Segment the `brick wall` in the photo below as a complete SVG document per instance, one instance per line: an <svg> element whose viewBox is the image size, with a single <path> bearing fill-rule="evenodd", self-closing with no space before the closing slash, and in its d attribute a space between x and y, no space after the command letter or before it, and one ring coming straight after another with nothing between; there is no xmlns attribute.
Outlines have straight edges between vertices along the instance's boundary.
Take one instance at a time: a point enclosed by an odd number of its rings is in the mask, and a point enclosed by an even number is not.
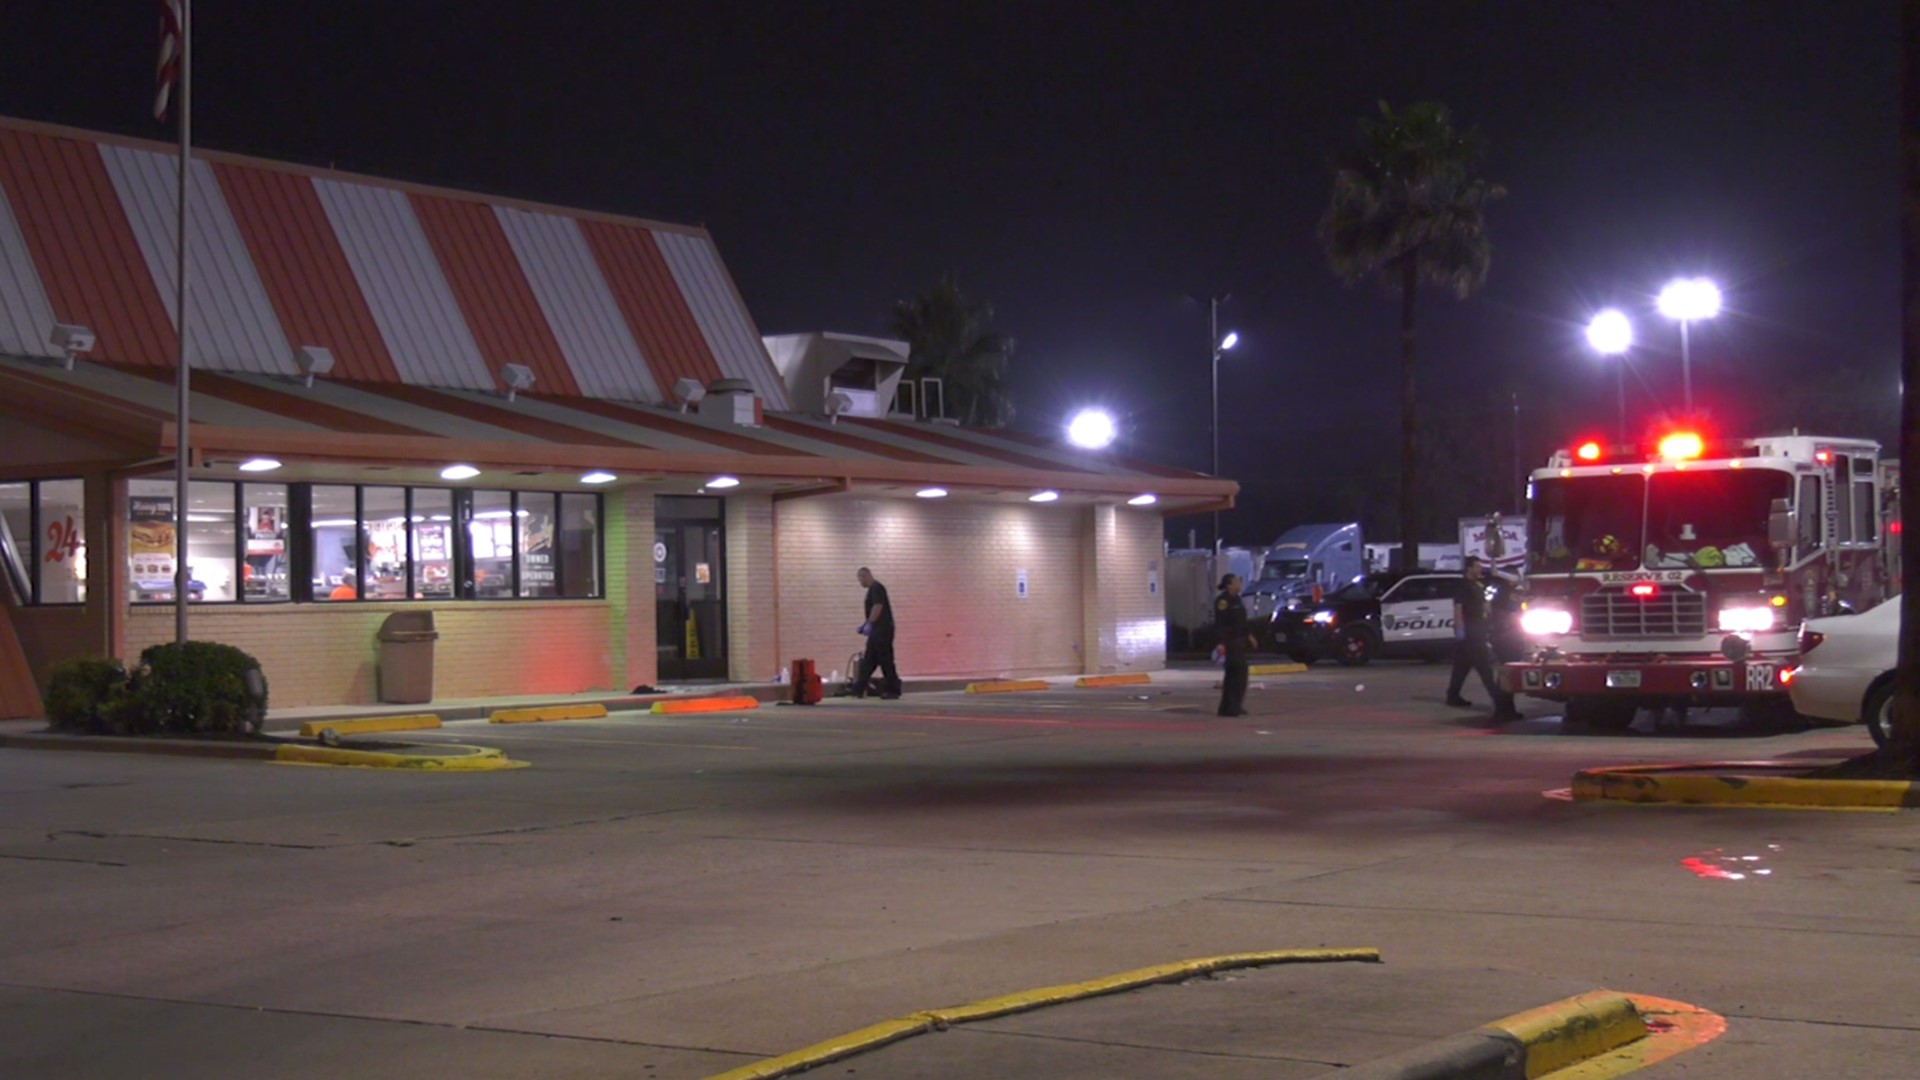
<svg viewBox="0 0 1920 1080"><path fill-rule="evenodd" d="M623 690L657 683L657 660L652 548L655 538L653 496L642 490L632 488L607 494L607 594L614 607L610 644L611 654L621 658L624 674L615 680Z"/></svg>
<svg viewBox="0 0 1920 1080"><path fill-rule="evenodd" d="M862 596L854 572L867 565L889 589L899 626L896 649L903 676L1073 673L1083 670L1082 557L1085 508L940 502L848 496L825 496L781 502L775 509L775 545L778 561L779 636L782 658L813 657L823 674L846 667L848 656L863 646L857 634ZM1027 570L1029 598L1016 599L1016 570Z"/></svg>
<svg viewBox="0 0 1920 1080"><path fill-rule="evenodd" d="M259 660L270 682L274 707L377 702L377 628L390 612L432 609L436 616L435 697L442 699L500 695L573 692L615 689L609 629L614 605L605 601L527 601L432 604L303 604L194 607L188 629L193 639L239 646ZM171 605L135 607L128 618L126 659L131 663L146 646L174 639L174 613Z"/></svg>
<svg viewBox="0 0 1920 1080"><path fill-rule="evenodd" d="M1083 637L1088 643L1086 673L1108 673L1159 669L1166 660L1166 625L1164 593L1150 592L1149 582L1160 582L1163 575L1162 518L1158 513L1102 504L1088 509L1082 559L1083 590L1087 598L1083 616Z"/></svg>
<svg viewBox="0 0 1920 1080"><path fill-rule="evenodd" d="M748 494L726 498L724 515L728 637L729 678L738 681L762 682L772 678L783 664L775 649L775 613L778 607L774 588L773 507L770 494Z"/></svg>

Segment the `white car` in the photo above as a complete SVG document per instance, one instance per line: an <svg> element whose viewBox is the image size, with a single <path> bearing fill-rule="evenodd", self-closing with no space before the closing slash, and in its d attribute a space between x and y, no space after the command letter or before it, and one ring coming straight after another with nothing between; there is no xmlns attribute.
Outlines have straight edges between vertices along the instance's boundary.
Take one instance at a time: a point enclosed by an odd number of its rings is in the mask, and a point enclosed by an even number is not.
<svg viewBox="0 0 1920 1080"><path fill-rule="evenodd" d="M1901 622L1901 600L1896 596L1861 614L1808 619L1800 629L1800 664L1786 677L1793 706L1802 716L1866 724L1877 746L1886 747L1890 736L1894 674Z"/></svg>

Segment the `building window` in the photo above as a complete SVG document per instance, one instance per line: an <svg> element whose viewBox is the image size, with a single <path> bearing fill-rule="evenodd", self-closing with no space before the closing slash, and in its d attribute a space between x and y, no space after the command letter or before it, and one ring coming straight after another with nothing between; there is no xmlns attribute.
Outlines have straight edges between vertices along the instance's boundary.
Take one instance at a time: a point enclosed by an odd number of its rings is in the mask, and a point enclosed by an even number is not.
<svg viewBox="0 0 1920 1080"><path fill-rule="evenodd" d="M0 566L19 602L24 605L65 605L86 602L85 482L75 479L0 483Z"/></svg>
<svg viewBox="0 0 1920 1080"><path fill-rule="evenodd" d="M290 554L288 548L288 488L282 484L249 484L242 485L244 535L241 570L242 600L252 602L284 602L291 599Z"/></svg>
<svg viewBox="0 0 1920 1080"><path fill-rule="evenodd" d="M597 598L602 595L599 494L455 490L393 486L238 484L222 481L194 481L186 515L191 599L196 602L321 602L541 598ZM0 484L0 568L24 596L39 588L49 604L84 601L83 487L76 481ZM171 480L129 481L130 595L137 604L173 601L175 489ZM59 563L65 576L43 570L41 584L32 577L35 558ZM32 548L31 538L57 527L63 543ZM35 519L36 493L46 515Z"/></svg>
<svg viewBox="0 0 1920 1080"><path fill-rule="evenodd" d="M358 488L344 485L313 485L310 490L310 573L313 599L318 602L341 602L357 600L360 595L360 562L356 542L359 521Z"/></svg>

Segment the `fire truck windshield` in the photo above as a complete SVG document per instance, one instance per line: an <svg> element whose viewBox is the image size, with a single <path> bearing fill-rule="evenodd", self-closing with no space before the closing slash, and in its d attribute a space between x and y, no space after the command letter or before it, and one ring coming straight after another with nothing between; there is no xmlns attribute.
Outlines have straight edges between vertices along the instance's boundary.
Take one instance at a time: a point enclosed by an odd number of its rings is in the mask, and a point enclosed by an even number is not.
<svg viewBox="0 0 1920 1080"><path fill-rule="evenodd" d="M1790 475L1773 469L1726 470L1714 469L1656 474L1649 482L1647 524L1643 564L1647 569L1760 567L1769 563L1768 522L1772 499L1792 497Z"/></svg>
<svg viewBox="0 0 1920 1080"><path fill-rule="evenodd" d="M1634 569L1637 565L1646 484L1643 475L1633 474L1536 479L1527 537L1532 572L1600 571Z"/></svg>

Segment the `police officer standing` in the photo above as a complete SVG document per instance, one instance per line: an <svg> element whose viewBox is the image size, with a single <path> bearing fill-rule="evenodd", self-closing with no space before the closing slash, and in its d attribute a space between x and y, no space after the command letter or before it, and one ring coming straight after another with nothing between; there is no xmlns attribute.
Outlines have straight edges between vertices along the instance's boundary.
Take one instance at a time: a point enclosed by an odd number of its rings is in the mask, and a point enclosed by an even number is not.
<svg viewBox="0 0 1920 1080"><path fill-rule="evenodd" d="M1244 702L1249 680L1249 653L1254 643L1248 624L1248 615L1240 597L1242 584L1237 575L1228 574L1220 580L1220 592L1215 601L1214 624L1216 647L1224 652L1225 669L1218 715L1225 717L1246 715Z"/></svg>
<svg viewBox="0 0 1920 1080"><path fill-rule="evenodd" d="M1464 586L1454 607L1456 643L1446 702L1450 707L1473 708L1474 704L1460 695L1469 670L1477 674L1494 701L1493 721L1519 718L1511 697L1499 688L1492 673L1492 611L1481 558L1468 555L1463 564Z"/></svg>

